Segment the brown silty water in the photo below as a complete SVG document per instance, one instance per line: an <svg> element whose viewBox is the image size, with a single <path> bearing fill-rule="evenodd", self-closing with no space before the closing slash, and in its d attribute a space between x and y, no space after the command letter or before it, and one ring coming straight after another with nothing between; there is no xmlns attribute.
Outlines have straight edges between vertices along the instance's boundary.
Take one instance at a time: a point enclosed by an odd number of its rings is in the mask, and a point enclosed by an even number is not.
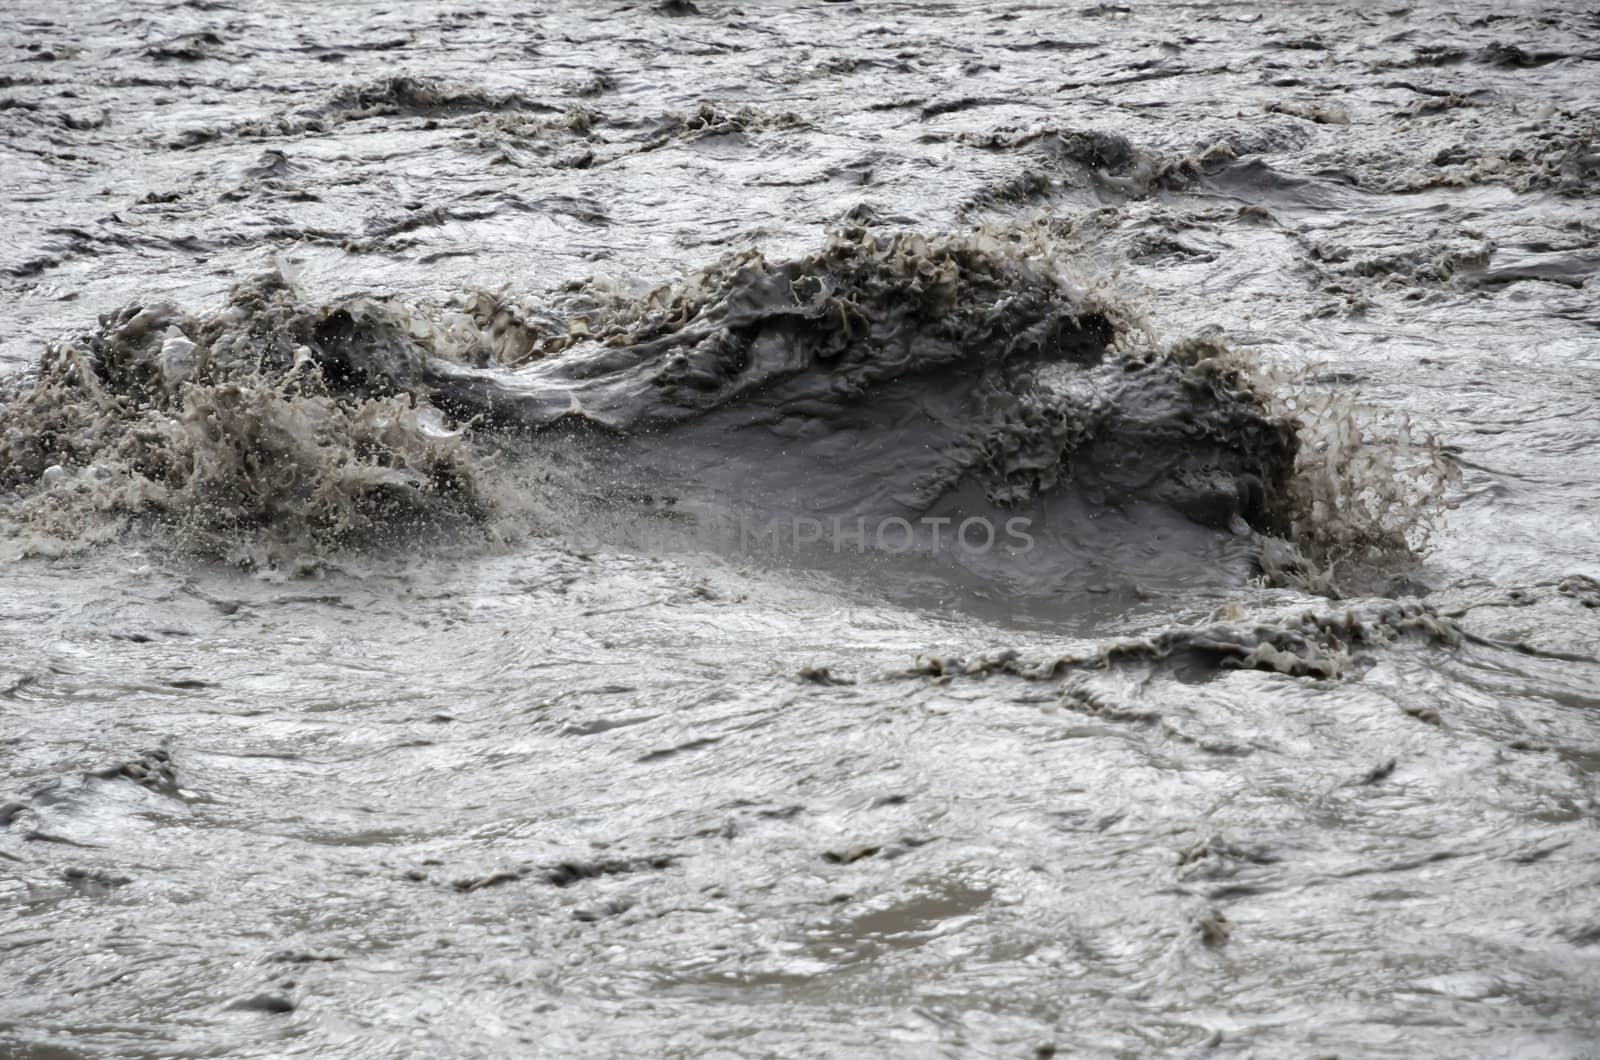
<svg viewBox="0 0 1600 1060"><path fill-rule="evenodd" d="M729 4L649 5L17 5L0 54L0 285L0 712L1 1054L9 1056L566 1055L711 1056L1592 1055L1597 1027L1600 522L1595 521L1600 21L1580 6Z"/></svg>

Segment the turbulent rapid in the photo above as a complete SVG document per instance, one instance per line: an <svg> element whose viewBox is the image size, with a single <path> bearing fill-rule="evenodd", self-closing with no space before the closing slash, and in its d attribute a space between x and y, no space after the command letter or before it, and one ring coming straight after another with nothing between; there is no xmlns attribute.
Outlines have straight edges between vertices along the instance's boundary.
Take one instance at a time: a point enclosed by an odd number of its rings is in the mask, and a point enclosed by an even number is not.
<svg viewBox="0 0 1600 1060"><path fill-rule="evenodd" d="M0 59L8 231L0 240L0 707L11 724L0 766L0 941L14 985L0 1001L3 1055L559 1055L716 1056L1587 1055L1597 1032L1600 602L1594 272L1600 265L1600 22L1574 5L1532 10L1103 6L695 3L518 9L93 5L23 11Z"/></svg>
<svg viewBox="0 0 1600 1060"><path fill-rule="evenodd" d="M223 310L197 319L162 303L107 314L95 333L55 345L0 415L19 520L80 536L70 518L153 517L158 539L177 535L225 556L260 537L302 551L368 540L409 527L421 538L470 516L489 518L506 495L488 449L537 436L539 453L523 445L526 464L581 452L590 473L579 489L612 500L659 496L681 516L704 505L832 522L966 520L1049 509L1044 549L1070 570L1117 553L1177 552L1176 523L1194 523L1192 548L1204 549L1205 529L1290 532L1298 423L1274 411L1225 349L1203 341L1153 348L1116 305L1065 280L1047 241L984 233L936 240L853 228L833 233L820 253L774 265L753 252L728 259L677 287L569 312L513 311L501 297L430 317L407 305L366 298L310 306L277 274L238 287ZM1201 558L1180 579L1204 575Z"/></svg>

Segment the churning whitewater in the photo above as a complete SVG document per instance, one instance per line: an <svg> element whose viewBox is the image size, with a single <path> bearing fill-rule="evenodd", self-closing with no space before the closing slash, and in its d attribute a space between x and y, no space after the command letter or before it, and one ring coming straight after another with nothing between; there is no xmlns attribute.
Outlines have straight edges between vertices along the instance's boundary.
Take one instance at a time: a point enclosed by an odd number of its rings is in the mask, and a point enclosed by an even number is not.
<svg viewBox="0 0 1600 1060"><path fill-rule="evenodd" d="M1600 519L1600 310L1600 20L1579 5L1012 5L668 2L546 5L21 4L0 50L0 287L0 905L3 1056L1590 1056L1600 1029Z"/></svg>

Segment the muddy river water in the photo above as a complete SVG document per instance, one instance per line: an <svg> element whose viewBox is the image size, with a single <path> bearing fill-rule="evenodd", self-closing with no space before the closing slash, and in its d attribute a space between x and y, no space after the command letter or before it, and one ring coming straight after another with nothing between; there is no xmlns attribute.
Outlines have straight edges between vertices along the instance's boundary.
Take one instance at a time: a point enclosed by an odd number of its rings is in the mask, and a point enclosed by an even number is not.
<svg viewBox="0 0 1600 1060"><path fill-rule="evenodd" d="M1600 19L1585 4L649 2L357 4L7 0L0 75L0 1056L1595 1057L1600 1041Z"/></svg>

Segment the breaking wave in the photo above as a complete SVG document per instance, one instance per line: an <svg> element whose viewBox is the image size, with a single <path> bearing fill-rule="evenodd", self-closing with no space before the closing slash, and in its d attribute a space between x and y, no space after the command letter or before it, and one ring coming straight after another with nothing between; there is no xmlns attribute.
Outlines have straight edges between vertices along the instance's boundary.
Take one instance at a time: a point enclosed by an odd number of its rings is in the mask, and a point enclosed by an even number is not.
<svg viewBox="0 0 1600 1060"><path fill-rule="evenodd" d="M938 238L845 227L811 254L776 263L753 251L730 256L678 284L635 297L578 284L544 303L482 293L433 309L365 296L317 305L277 274L242 283L219 311L194 316L162 303L108 313L91 333L53 344L30 375L8 381L0 401L0 514L15 551L67 550L140 528L153 541L242 563L290 568L331 550L499 538L535 466L565 464L588 502L616 508L648 502L698 526L785 514L824 519L1026 517L1038 548L982 559L982 570L1059 592L1088 570L1119 569L1135 580L1183 582L1223 555L1261 565L1260 541L1304 545L1273 553L1279 571L1324 557L1413 548L1399 504L1429 500L1382 483L1405 470L1362 437L1333 427L1328 405L1311 414L1262 384L1246 356L1209 341L1157 344L1114 293L1076 281L1049 237L1034 229L982 230Z"/></svg>
<svg viewBox="0 0 1600 1060"><path fill-rule="evenodd" d="M131 306L105 316L88 336L51 345L32 374L8 381L0 413L0 488L7 495L0 517L16 551L61 551L141 529L154 541L243 564L290 567L333 547L396 544L423 528L436 532L478 525L486 513L481 470L464 438L406 394L353 391L317 360L319 314L298 302L291 289L274 276L237 287L225 309L205 317L187 315L170 305Z"/></svg>

